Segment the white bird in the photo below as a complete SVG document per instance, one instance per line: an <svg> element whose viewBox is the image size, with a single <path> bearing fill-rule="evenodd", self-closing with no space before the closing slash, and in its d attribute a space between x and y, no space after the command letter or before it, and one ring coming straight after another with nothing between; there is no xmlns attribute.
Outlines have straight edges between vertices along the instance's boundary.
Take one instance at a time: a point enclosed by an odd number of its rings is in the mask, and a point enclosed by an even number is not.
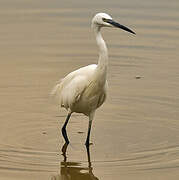
<svg viewBox="0 0 179 180"><path fill-rule="evenodd" d="M88 131L85 145L89 148L89 143L91 127L94 116L96 109L102 105L106 98L108 85L106 79L108 63L108 51L105 42L102 37L100 31L102 27L115 27L120 28L131 33L136 34L132 30L114 21L113 21L112 17L105 13L97 13L92 20L92 28L94 32L99 50L99 57L98 64L92 64L81 68L74 71L70 73L65 77L56 85L52 91L52 95L57 95L60 106L67 109L68 113L66 120L62 128L62 134L65 140L66 144L69 144L69 140L66 131L66 127L72 113L74 112L78 113L82 113L89 117Z"/></svg>

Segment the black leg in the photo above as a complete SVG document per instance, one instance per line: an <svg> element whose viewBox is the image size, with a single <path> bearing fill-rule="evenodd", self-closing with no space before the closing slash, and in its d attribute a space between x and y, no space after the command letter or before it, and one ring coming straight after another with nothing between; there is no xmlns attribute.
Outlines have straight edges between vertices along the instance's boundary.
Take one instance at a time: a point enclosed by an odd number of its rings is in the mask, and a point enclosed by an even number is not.
<svg viewBox="0 0 179 180"><path fill-rule="evenodd" d="M94 111L90 113L89 118L88 132L87 136L86 143L85 142L86 147L89 147L90 143L89 144L91 130L92 121L93 121L95 111L94 113Z"/></svg>
<svg viewBox="0 0 179 180"><path fill-rule="evenodd" d="M66 120L62 128L62 134L65 140L66 144L69 144L69 141L66 130L66 127L71 116L71 114L70 112L67 116Z"/></svg>
<svg viewBox="0 0 179 180"><path fill-rule="evenodd" d="M91 168L91 162L90 155L90 151L89 146L86 146L87 153L88 161L88 167Z"/></svg>
<svg viewBox="0 0 179 180"><path fill-rule="evenodd" d="M68 145L66 142L65 143L62 148L62 154L64 157L64 162L66 162L67 158L66 153Z"/></svg>
<svg viewBox="0 0 179 180"><path fill-rule="evenodd" d="M86 142L85 144L87 148L89 147L89 143L91 130L92 120L89 120L88 132Z"/></svg>

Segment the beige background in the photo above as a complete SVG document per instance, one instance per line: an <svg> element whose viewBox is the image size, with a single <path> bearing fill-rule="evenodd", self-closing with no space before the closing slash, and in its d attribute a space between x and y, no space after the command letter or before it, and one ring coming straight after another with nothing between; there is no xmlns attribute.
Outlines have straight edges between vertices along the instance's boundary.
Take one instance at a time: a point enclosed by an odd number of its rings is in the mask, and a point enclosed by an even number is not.
<svg viewBox="0 0 179 180"><path fill-rule="evenodd" d="M112 0L90 1L38 0L34 1L30 0L0 0L0 7L0 122L0 179L6 180L31 180L62 179L74 178L81 179L94 179L94 176L101 180L118 179L127 180L154 179L161 180L170 179L174 180L179 178L179 44L179 5L178 0L149 0L118 1ZM85 148L84 144L88 122L85 116L74 114L71 119L68 128L68 132L72 145L67 149L68 163L64 166L61 150L63 141L60 130L66 115L66 111L62 109L58 110L57 106L49 97L49 93L55 82L71 71L83 66L97 62L98 54L94 37L90 27L91 19L96 12L107 12L117 21L133 29L138 34L135 36L117 29L103 29L103 36L108 45L110 58L108 75L109 89L108 98L105 104L97 111L92 130L92 144L91 148L92 172L89 172ZM135 76L143 77L137 80Z"/></svg>

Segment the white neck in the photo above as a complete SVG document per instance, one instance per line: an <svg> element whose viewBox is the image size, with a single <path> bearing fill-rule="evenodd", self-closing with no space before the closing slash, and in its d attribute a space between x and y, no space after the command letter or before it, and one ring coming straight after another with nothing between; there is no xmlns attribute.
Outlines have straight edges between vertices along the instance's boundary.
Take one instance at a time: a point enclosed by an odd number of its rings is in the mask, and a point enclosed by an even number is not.
<svg viewBox="0 0 179 180"><path fill-rule="evenodd" d="M99 75L103 76L104 79L106 79L107 70L108 62L108 52L105 41L104 41L100 32L100 29L102 29L98 26L93 26L94 32L95 32L96 40L97 44L99 48L99 58L98 62L97 71L99 74Z"/></svg>

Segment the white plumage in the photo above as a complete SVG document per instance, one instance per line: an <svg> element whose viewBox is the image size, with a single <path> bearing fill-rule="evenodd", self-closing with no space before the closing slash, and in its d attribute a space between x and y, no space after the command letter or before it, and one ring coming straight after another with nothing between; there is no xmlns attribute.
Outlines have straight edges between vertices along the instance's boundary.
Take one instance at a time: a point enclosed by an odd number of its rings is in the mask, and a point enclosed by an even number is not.
<svg viewBox="0 0 179 180"><path fill-rule="evenodd" d="M66 108L68 111L68 115L66 120L62 129L62 133L65 140L68 145L69 141L66 131L66 126L70 117L73 112L82 113L89 116L89 122L88 133L86 141L86 146L89 146L89 141L92 121L94 116L95 110L102 105L106 98L107 92L107 81L106 79L108 63L108 53L106 45L101 35L100 31L102 27L117 27L132 33L135 34L135 33L126 27L115 22L112 19L108 14L103 13L99 13L95 15L92 21L92 28L94 31L96 37L96 41L99 48L99 56L98 65L94 64L83 67L70 73L65 77L56 85L52 91L52 95L57 95L59 104L62 107Z"/></svg>
<svg viewBox="0 0 179 180"><path fill-rule="evenodd" d="M98 81L97 70L97 66L96 64L92 64L81 68L77 70L70 73L55 86L52 92L52 94L56 94L58 98L59 104L62 108L63 107L72 112L82 113L88 116L89 116L90 112L94 110L101 105L104 101L106 97L107 80L102 80L106 82L105 83Z"/></svg>

